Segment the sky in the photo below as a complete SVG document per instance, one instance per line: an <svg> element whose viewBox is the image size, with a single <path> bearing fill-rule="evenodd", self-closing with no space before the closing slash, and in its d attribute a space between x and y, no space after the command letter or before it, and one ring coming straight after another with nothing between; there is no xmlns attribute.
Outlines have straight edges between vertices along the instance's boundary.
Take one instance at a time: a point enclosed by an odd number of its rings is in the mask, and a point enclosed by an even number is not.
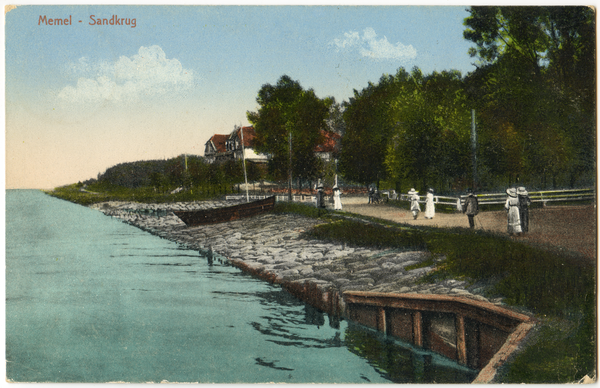
<svg viewBox="0 0 600 388"><path fill-rule="evenodd" d="M465 75L475 69L475 60L467 55L472 43L463 39L463 19L469 15L465 6L316 6L219 5L142 6L74 5L56 6L31 5L18 7L5 14L5 126L6 189L52 188L93 178L117 163L170 158L183 154L204 155L204 145L213 134L229 134L236 125L249 125L245 112L258 110L256 95L263 84L274 84L284 74L299 82L305 90L311 88L321 98L332 96L340 103L385 74L395 74L401 66L410 71L415 65L425 73L455 69ZM58 18L71 20L71 25L53 25ZM99 24L112 18L113 24Z"/></svg>

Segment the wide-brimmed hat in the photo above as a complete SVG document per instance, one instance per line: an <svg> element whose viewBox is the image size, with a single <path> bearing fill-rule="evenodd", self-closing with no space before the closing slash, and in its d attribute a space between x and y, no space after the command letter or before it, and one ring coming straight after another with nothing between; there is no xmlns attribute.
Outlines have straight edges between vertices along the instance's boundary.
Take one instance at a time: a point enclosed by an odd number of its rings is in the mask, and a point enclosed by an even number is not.
<svg viewBox="0 0 600 388"><path fill-rule="evenodd" d="M414 194L418 194L418 192L417 190L416 192L414 188L410 188L412 189L407 193L410 195Z"/></svg>
<svg viewBox="0 0 600 388"><path fill-rule="evenodd" d="M517 195L517 189L515 188L510 188L506 190L507 194L512 197L516 197Z"/></svg>
<svg viewBox="0 0 600 388"><path fill-rule="evenodd" d="M519 187L517 190L517 194L520 195L528 195L528 193L525 187Z"/></svg>
<svg viewBox="0 0 600 388"><path fill-rule="evenodd" d="M434 192L434 189L433 188L429 188L429 190L428 191L432 193Z"/></svg>

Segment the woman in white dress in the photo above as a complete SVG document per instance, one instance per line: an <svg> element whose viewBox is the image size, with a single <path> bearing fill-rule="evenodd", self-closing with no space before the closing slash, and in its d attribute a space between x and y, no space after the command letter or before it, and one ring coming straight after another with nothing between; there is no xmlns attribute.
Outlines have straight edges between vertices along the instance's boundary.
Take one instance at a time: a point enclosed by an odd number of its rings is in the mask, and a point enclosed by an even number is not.
<svg viewBox="0 0 600 388"><path fill-rule="evenodd" d="M521 234L522 230L521 227L519 211L519 201L516 188L508 188L507 191L508 197L505 204L505 208L507 211L508 223L507 230L509 235L517 234Z"/></svg>
<svg viewBox="0 0 600 388"><path fill-rule="evenodd" d="M418 200L419 201L420 197L418 196L418 192L413 188L411 188L411 189L408 193L411 204L410 209L413 215L413 217L416 221L418 214L421 210L420 207Z"/></svg>
<svg viewBox="0 0 600 388"><path fill-rule="evenodd" d="M333 187L334 211L335 210L342 210L341 197L340 199L341 191L337 185Z"/></svg>
<svg viewBox="0 0 600 388"><path fill-rule="evenodd" d="M426 196L426 201L425 218L428 219L432 219L435 215L435 210L434 199L433 190L434 189L430 188Z"/></svg>

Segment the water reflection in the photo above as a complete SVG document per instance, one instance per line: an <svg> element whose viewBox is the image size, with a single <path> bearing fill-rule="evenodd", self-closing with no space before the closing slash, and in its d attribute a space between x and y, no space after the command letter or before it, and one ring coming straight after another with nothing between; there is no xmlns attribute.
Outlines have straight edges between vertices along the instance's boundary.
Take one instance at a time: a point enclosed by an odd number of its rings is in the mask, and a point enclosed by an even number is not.
<svg viewBox="0 0 600 388"><path fill-rule="evenodd" d="M313 307L299 301L285 290L274 287L267 292L244 293L214 292L224 297L255 298L258 303L264 306L268 314L260 316L260 321L252 321L248 324L263 336L268 337L266 341L287 347L320 349L345 347L352 353L366 360L382 378L398 383L470 383L477 375L477 371L460 365L452 360L432 352L417 347L358 324L348 321L343 321L338 317L332 317ZM254 359L258 365L283 370L288 369L277 364L277 360L270 360L263 357ZM308 327L315 327L321 331L328 327L327 337L315 337ZM303 309L286 308L282 309L276 306L293 307L304 304ZM362 379L369 382L368 378L363 375Z"/></svg>
<svg viewBox="0 0 600 388"><path fill-rule="evenodd" d="M345 346L353 353L367 359L371 365L385 377L396 383L470 383L477 375L477 371L462 366L451 360L431 352L419 349L411 345L384 335L378 332L360 325L349 322L345 334Z"/></svg>

